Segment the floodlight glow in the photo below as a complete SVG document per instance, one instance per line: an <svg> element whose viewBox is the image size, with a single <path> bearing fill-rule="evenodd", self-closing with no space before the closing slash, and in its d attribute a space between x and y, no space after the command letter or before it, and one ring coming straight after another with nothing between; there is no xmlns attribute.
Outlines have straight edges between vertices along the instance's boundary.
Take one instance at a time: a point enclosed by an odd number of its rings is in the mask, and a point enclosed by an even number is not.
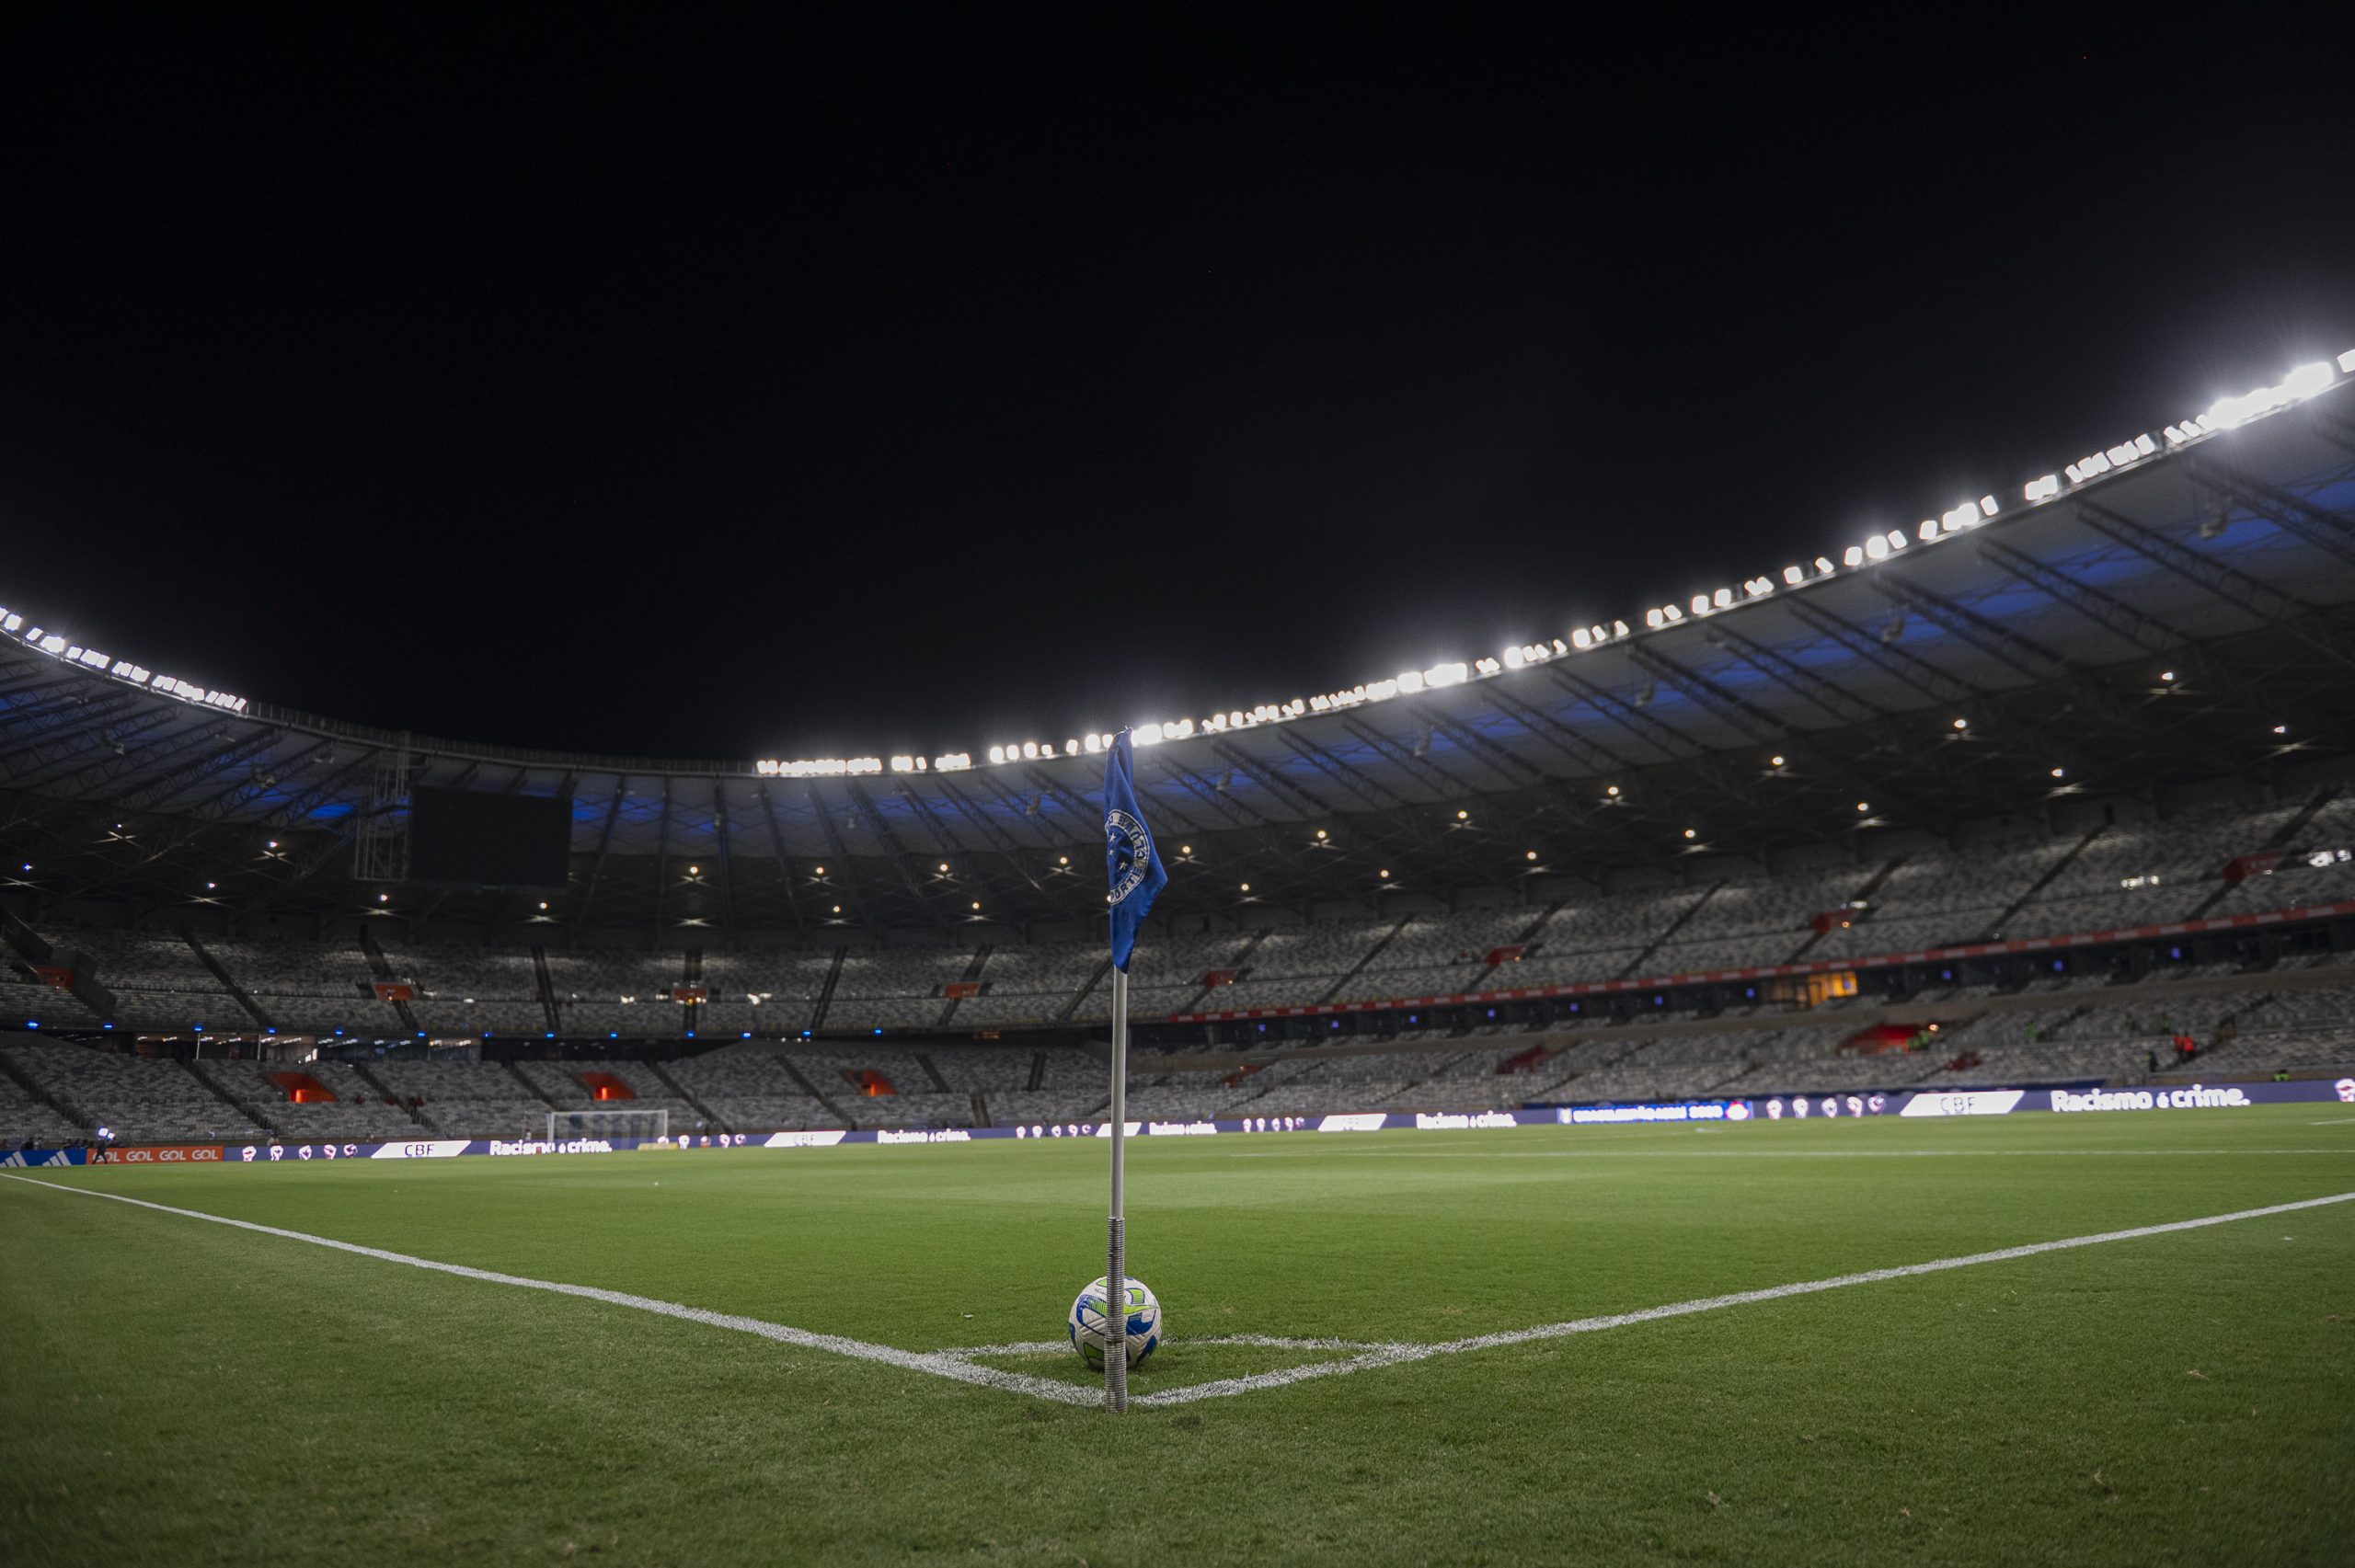
<svg viewBox="0 0 2355 1568"><path fill-rule="evenodd" d="M2336 381L2332 367L2327 361L2317 361L2294 368L2282 381L2280 390L2290 397L2304 399L2326 389Z"/></svg>
<svg viewBox="0 0 2355 1568"><path fill-rule="evenodd" d="M2338 365L2340 371L2345 373L2355 374L2355 350L2350 350L2338 356Z"/></svg>
<svg viewBox="0 0 2355 1568"><path fill-rule="evenodd" d="M1149 745L1335 711L1494 675L1632 635L1627 621L1615 620L1570 630L1568 639L1542 640L1465 660L1452 660L1336 692L1135 727L1136 744ZM2159 453L2162 445L2180 446L2333 389L2345 375L2355 375L2355 349L2292 368L2277 384L2219 399L2207 413L2094 452L2023 486L2022 498L2030 503L2054 498L2069 485L2083 483ZM246 699L178 680L86 646L0 606L0 633L52 657L150 692L238 713L247 711ZM949 753L932 759L912 753L894 756L756 761L752 771L762 777L814 778L962 771L974 765L970 753ZM1842 565L1851 569L1996 517L1999 504L1992 494L1945 510L1935 524L1925 520L1913 533L1894 529L1842 551ZM1034 740L992 745L985 753L992 765L1094 755L1110 748L1115 735L1103 731L1054 743ZM1775 577L1761 575L1686 601L1691 614L1702 617L1777 591ZM1687 605L1667 604L1644 611L1643 627L1656 631L1683 622ZM1809 568L1796 565L1780 569L1782 586L1802 586ZM1842 568L1827 556L1816 556L1813 570L1829 577Z"/></svg>

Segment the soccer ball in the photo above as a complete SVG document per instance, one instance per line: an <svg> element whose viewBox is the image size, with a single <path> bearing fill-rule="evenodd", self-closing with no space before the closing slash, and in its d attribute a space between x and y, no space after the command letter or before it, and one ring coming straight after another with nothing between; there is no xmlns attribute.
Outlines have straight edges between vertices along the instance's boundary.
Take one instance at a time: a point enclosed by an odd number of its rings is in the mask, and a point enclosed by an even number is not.
<svg viewBox="0 0 2355 1568"><path fill-rule="evenodd" d="M1107 1314L1109 1278L1099 1277L1082 1290L1069 1310L1068 1328L1071 1342L1089 1366L1101 1370L1105 1363L1105 1350L1109 1326ZM1132 1368L1143 1362L1157 1347L1162 1338L1162 1306L1149 1288L1132 1276L1126 1278L1128 1317L1125 1324L1127 1362Z"/></svg>

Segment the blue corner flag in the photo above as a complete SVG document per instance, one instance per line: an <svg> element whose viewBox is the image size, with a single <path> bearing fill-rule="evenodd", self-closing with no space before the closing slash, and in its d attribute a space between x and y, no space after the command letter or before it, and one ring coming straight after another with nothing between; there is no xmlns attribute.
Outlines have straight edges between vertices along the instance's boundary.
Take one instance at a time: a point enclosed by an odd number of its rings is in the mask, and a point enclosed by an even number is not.
<svg viewBox="0 0 2355 1568"><path fill-rule="evenodd" d="M1133 756L1131 732L1123 729L1107 753L1104 795L1111 956L1115 967L1126 973L1137 932L1167 878L1140 810L1133 788Z"/></svg>

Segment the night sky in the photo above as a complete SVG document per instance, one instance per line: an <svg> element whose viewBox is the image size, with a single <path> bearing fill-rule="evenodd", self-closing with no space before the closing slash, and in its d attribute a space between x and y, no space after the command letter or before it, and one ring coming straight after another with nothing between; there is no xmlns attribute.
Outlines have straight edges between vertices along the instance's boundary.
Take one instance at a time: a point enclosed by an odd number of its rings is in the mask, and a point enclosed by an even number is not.
<svg viewBox="0 0 2355 1568"><path fill-rule="evenodd" d="M1063 14L775 7L769 24L575 7L321 7L306 18L73 6L1 19L0 601L115 653L267 702L444 737L683 759L940 752L1311 694L1682 599L2022 480L2355 345L2355 109L2342 41L2223 9L2012 25L1846 9L1818 33L1680 8L1649 33L1486 7L1086 8Z"/></svg>

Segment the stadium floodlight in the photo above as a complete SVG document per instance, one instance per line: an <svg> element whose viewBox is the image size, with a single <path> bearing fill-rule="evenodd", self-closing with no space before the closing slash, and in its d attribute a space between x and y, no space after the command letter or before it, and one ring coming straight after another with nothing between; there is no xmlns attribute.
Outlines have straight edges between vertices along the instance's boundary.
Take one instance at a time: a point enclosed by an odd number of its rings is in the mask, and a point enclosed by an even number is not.
<svg viewBox="0 0 2355 1568"><path fill-rule="evenodd" d="M1727 588L1720 588L1714 590L1709 598L1713 608L1723 609L1728 607L1732 603L1734 597L1733 591Z"/></svg>
<svg viewBox="0 0 2355 1568"><path fill-rule="evenodd" d="M1861 547L1853 545L1846 548L1843 555L1843 564L1849 567L1855 567L1861 564L1865 556L1865 550Z"/></svg>
<svg viewBox="0 0 2355 1568"><path fill-rule="evenodd" d="M2338 364L2340 371L2345 373L2355 374L2355 350L2350 350L2338 356Z"/></svg>
<svg viewBox="0 0 2355 1568"><path fill-rule="evenodd" d="M2317 361L2295 367L2284 379L2280 390L2289 396L2296 398L2309 397L2328 388L2336 380L2331 364L2326 361Z"/></svg>
<svg viewBox="0 0 2355 1568"><path fill-rule="evenodd" d="M1890 546L1886 537L1878 535L1867 541L1864 546L1864 555L1872 561L1879 561L1885 559L1890 552Z"/></svg>
<svg viewBox="0 0 2355 1568"><path fill-rule="evenodd" d="M1918 537L1925 542L1931 541L1937 537L1940 531L1938 522L1932 520L1924 520L1918 526Z"/></svg>
<svg viewBox="0 0 2355 1568"><path fill-rule="evenodd" d="M2048 498L2058 495L2061 488L2061 478L2056 475L2047 475L2030 482L2024 486L2024 499L2032 502Z"/></svg>
<svg viewBox="0 0 2355 1568"><path fill-rule="evenodd" d="M1708 595L1696 593L1690 601L1690 609L1694 615L1701 615L1709 612L1712 605Z"/></svg>
<svg viewBox="0 0 2355 1568"><path fill-rule="evenodd" d="M1659 629L1664 623L1664 613L1658 608L1648 609L1645 613L1646 626L1650 629Z"/></svg>

